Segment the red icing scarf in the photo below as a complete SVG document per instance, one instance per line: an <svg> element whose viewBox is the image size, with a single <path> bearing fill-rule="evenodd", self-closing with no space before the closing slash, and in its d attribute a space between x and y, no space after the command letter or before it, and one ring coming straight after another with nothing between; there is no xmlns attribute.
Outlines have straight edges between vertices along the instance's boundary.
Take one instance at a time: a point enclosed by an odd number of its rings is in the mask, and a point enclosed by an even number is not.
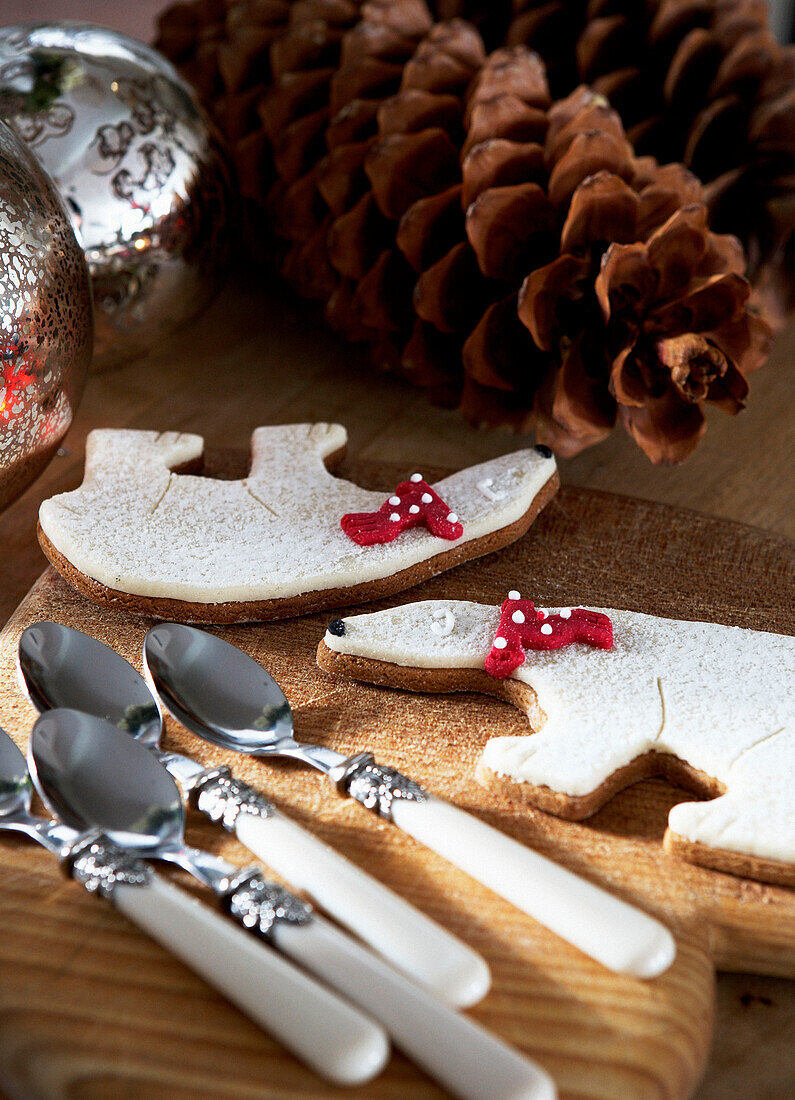
<svg viewBox="0 0 795 1100"><path fill-rule="evenodd" d="M348 513L341 518L342 530L358 545L365 546L393 541L402 531L422 525L426 526L432 535L451 541L460 538L463 533L463 525L442 499L419 474L413 474L411 479L400 483L395 492L375 513Z"/></svg>
<svg viewBox="0 0 795 1100"><path fill-rule="evenodd" d="M536 610L532 601L519 598L512 593L502 606L499 627L491 650L485 662L486 673L495 678L503 679L524 662L526 649L545 651L558 649L578 641L607 651L613 647L612 623L607 615L580 608L558 614L547 615L544 611Z"/></svg>

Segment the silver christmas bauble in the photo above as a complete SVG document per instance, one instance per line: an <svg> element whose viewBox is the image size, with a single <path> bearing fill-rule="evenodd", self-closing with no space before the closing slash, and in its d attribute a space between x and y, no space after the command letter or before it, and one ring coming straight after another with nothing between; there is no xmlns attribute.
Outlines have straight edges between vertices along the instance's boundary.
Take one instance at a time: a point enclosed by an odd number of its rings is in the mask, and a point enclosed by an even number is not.
<svg viewBox="0 0 795 1100"><path fill-rule="evenodd" d="M64 22L0 27L0 114L24 141L54 179L66 203L90 268L96 315L95 362L104 366L150 349L161 335L199 313L219 283L228 249L229 162L188 89L175 70L158 52L122 34L85 24Z"/></svg>
<svg viewBox="0 0 795 1100"><path fill-rule="evenodd" d="M69 215L54 185L35 158L11 130L0 121L0 509L21 493L46 465L70 425L82 392L91 357L93 337L91 290L85 258L71 226Z"/></svg>

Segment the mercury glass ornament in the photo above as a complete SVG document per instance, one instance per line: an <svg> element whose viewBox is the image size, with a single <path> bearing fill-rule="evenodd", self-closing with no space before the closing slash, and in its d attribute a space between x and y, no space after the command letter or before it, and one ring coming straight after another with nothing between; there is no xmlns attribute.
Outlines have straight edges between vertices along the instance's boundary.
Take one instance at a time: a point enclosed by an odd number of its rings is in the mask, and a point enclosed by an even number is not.
<svg viewBox="0 0 795 1100"><path fill-rule="evenodd" d="M86 24L65 22L0 27L0 113L53 177L69 209L76 235L84 250L92 280L96 318L95 364L107 365L146 351L164 334L199 313L219 284L227 252L230 186L228 160L188 88L168 61L155 51L127 36Z"/></svg>
<svg viewBox="0 0 795 1100"><path fill-rule="evenodd" d="M54 185L27 148L6 125L0 122L0 510L24 490L47 464L70 425L82 392L91 356L93 337L91 290L87 266L64 205Z"/></svg>

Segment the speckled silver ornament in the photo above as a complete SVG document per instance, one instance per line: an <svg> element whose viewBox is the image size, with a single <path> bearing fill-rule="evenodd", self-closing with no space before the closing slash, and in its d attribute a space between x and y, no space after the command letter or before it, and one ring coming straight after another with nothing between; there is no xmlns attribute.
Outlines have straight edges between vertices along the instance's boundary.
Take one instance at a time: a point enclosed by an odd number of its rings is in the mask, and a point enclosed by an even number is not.
<svg viewBox="0 0 795 1100"><path fill-rule="evenodd" d="M53 183L23 143L0 122L0 509L23 491L49 461L71 423L83 389L93 344L91 289L84 254L75 237L67 211Z"/></svg>
<svg viewBox="0 0 795 1100"><path fill-rule="evenodd" d="M0 112L53 177L67 205L91 272L96 314L96 363L103 366L151 349L161 336L197 314L205 305L221 279L227 252L230 185L227 159L188 88L170 64L154 50L124 35L88 24L65 23L0 27Z"/></svg>

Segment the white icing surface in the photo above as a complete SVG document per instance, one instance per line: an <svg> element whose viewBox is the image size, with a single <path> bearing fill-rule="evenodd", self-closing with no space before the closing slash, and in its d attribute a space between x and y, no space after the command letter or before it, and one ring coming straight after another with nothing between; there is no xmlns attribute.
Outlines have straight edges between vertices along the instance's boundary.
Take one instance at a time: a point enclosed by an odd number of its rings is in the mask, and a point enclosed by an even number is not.
<svg viewBox="0 0 795 1100"><path fill-rule="evenodd" d="M76 490L44 501L39 516L43 531L55 548L79 571L108 587L134 594L204 603L277 599L381 579L514 523L529 510L536 496L555 471L555 463L529 448L459 472L433 486L462 519L464 533L458 541L436 538L423 527L404 532L392 543L360 548L339 527L344 513L377 510L385 501L385 493L368 491L328 473L322 459L343 447L348 436L340 425L320 423L258 428L252 436L252 471L244 480L228 481L171 473L169 468L200 456L204 445L200 436L127 430L93 431L88 438L84 483ZM476 486L486 473L507 495L498 505L485 499Z"/></svg>
<svg viewBox="0 0 795 1100"><path fill-rule="evenodd" d="M579 643L550 652L528 651L524 664L511 673L514 679L532 686L547 717L542 729L531 736L491 738L480 761L497 775L575 796L589 794L619 768L650 750L673 755L726 785L726 793L711 801L680 803L669 812L669 827L689 840L771 859L795 860L795 751L793 677L795 670L795 638L723 625L667 619L627 611L596 608L611 617L615 647L608 652ZM427 601L345 619L346 633L341 637L326 634L325 643L332 650L408 666L432 668L482 668L499 626L500 608L461 601ZM427 629L433 618L447 611L455 615L455 631L440 637Z"/></svg>

